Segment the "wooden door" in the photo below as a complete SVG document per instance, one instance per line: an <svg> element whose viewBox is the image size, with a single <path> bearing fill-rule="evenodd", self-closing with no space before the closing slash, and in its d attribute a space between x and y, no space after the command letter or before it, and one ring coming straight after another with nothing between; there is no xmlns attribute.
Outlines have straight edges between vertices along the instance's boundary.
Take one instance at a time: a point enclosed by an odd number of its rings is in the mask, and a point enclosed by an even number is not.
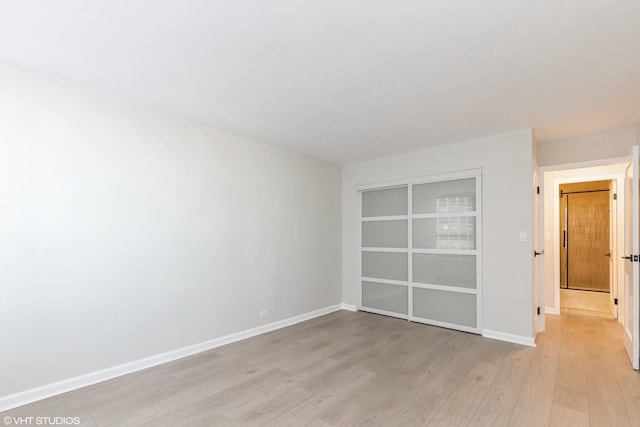
<svg viewBox="0 0 640 427"><path fill-rule="evenodd" d="M563 191L561 203L561 222L563 229L561 235L561 286L565 288L609 292L610 288L610 185L609 181L598 181L586 183L566 184L560 187Z"/></svg>

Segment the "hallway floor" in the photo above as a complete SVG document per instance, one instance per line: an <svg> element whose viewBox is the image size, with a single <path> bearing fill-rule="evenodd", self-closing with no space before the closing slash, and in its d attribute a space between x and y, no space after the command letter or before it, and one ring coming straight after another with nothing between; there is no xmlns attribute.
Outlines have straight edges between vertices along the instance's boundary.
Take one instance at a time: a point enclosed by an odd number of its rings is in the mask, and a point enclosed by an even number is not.
<svg viewBox="0 0 640 427"><path fill-rule="evenodd" d="M612 305L610 301L610 294L607 292L597 292L566 289L560 289L560 302L561 314L579 316L593 317L605 319L614 319L612 312Z"/></svg>

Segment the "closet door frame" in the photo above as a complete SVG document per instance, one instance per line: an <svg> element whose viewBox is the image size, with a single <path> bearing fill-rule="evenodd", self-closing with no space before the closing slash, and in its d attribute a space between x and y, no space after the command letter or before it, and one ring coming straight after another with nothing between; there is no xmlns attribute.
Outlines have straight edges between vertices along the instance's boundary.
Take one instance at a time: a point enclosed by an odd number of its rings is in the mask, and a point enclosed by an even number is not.
<svg viewBox="0 0 640 427"><path fill-rule="evenodd" d="M358 291L358 310L396 317L407 320L479 334L482 334L482 308L483 304L482 289L482 169L475 169L380 183L360 186L356 187L358 194L358 270L359 274ZM413 247L413 224L414 216L418 219L425 218L425 214L413 214L413 186L423 184L457 180L475 178L475 210L471 216L475 216L475 250L455 250L445 249L433 250L417 249ZM406 187L408 204L407 209L407 215L392 216L386 217L381 220L406 219L407 223L407 249L387 248L372 248L364 247L362 234L363 222L371 221L371 218L363 217L363 210L362 196L364 191L388 189L396 187ZM406 282L393 280L375 279L378 283L406 286L408 290L408 311L407 315L363 306L363 282L367 282L370 278L363 276L362 263L362 252L406 252L408 278ZM475 289L441 285L427 285L413 282L413 253L424 253L462 255L474 255L476 267L476 284ZM418 317L413 315L413 294L414 288L425 289L442 290L449 292L475 295L476 301L476 322L474 327Z"/></svg>

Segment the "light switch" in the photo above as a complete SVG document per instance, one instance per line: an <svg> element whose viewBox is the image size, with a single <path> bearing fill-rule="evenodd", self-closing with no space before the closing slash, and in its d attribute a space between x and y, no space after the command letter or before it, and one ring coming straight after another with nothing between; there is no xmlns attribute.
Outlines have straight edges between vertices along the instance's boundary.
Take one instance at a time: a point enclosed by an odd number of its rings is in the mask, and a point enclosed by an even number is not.
<svg viewBox="0 0 640 427"><path fill-rule="evenodd" d="M528 240L528 236L526 231L521 231L519 234L519 240L522 242L526 242Z"/></svg>
<svg viewBox="0 0 640 427"><path fill-rule="evenodd" d="M551 241L551 233L544 233L544 237L545 241Z"/></svg>

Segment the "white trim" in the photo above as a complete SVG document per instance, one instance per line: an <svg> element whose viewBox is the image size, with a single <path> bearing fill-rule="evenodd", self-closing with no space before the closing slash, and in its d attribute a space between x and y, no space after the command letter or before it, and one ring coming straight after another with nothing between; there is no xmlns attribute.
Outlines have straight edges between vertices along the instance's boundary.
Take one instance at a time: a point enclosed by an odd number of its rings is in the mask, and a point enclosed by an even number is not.
<svg viewBox="0 0 640 427"><path fill-rule="evenodd" d="M413 214L412 219L434 219L446 217L452 218L465 217L477 217L477 210L475 211L462 211L458 212L436 213Z"/></svg>
<svg viewBox="0 0 640 427"><path fill-rule="evenodd" d="M528 337L506 333L497 331L484 329L482 332L482 336L487 338L514 343L531 347L536 347L535 340L533 337Z"/></svg>
<svg viewBox="0 0 640 427"><path fill-rule="evenodd" d="M411 321L413 314L414 300L413 279L413 263L414 253L413 230L413 215L414 217L413 208L413 184L409 184L408 189L408 195L407 199L408 203L408 213L409 217L407 227L407 241L408 253L407 262L408 296L408 307L407 311L408 315L407 320Z"/></svg>
<svg viewBox="0 0 640 427"><path fill-rule="evenodd" d="M429 249L413 248L413 253L425 254L448 255L474 255L474 256L478 255L478 249L459 249L461 250L453 249Z"/></svg>
<svg viewBox="0 0 640 427"><path fill-rule="evenodd" d="M407 185L405 181L401 180L395 180L387 183L383 185L376 184L366 185L361 185L356 187L356 190L361 192L371 190L377 190L397 188L406 187Z"/></svg>
<svg viewBox="0 0 640 427"><path fill-rule="evenodd" d="M64 393L142 370L226 345L308 320L344 309L355 312L355 306L343 303L330 306L254 328L224 336L200 343L108 368L13 394L0 397L0 412Z"/></svg>
<svg viewBox="0 0 640 427"><path fill-rule="evenodd" d="M548 172L561 171L573 169L579 169L603 166L608 166L616 164L622 164L628 161L628 157L617 157L613 158L580 162L567 163L552 165L542 166L538 166L538 171L543 173Z"/></svg>
<svg viewBox="0 0 640 427"><path fill-rule="evenodd" d="M385 216L367 217L363 217L361 218L362 222L366 222L385 221L404 220L408 220L408 215L396 215L394 216Z"/></svg>
<svg viewBox="0 0 640 427"><path fill-rule="evenodd" d="M363 194L362 190L357 192L358 200L358 216L359 220L357 226L358 246L360 250L357 257L357 263L358 275L360 279L358 283L358 308L362 307L363 303L363 296L362 285L363 279L362 256L362 250L361 252L362 244L362 224Z"/></svg>
<svg viewBox="0 0 640 427"><path fill-rule="evenodd" d="M552 307L546 306L545 309L545 313L547 314L560 315L560 308L558 307Z"/></svg>
<svg viewBox="0 0 640 427"><path fill-rule="evenodd" d="M342 310L351 311L349 312L354 312L358 311L357 307L355 304L351 304L343 303L340 305Z"/></svg>
<svg viewBox="0 0 640 427"><path fill-rule="evenodd" d="M469 178L482 174L482 168L475 168L473 169L464 170L453 172L405 179L360 185L356 187L356 191L376 190L407 186L409 184L421 184Z"/></svg>
<svg viewBox="0 0 640 427"><path fill-rule="evenodd" d="M473 288L467 288L456 286L439 285L433 284L428 284L417 282L412 282L412 286L417 288L424 289L436 290L441 291L458 293L471 294L475 295L478 294L477 289Z"/></svg>
<svg viewBox="0 0 640 427"><path fill-rule="evenodd" d="M398 313L390 311L373 308L361 306L360 309L361 311L368 312L375 314L385 315L386 316L407 320L410 319L408 315Z"/></svg>
<svg viewBox="0 0 640 427"><path fill-rule="evenodd" d="M476 204L475 208L477 213L475 226L476 234L476 305L477 309L476 314L476 326L480 332L483 326L484 305L483 298L483 214L484 210L483 201L483 178L482 171L481 168L475 176L476 180Z"/></svg>
<svg viewBox="0 0 640 427"><path fill-rule="evenodd" d="M471 327L463 325L446 322L429 319L422 318L417 316L411 316L410 320L419 323L431 325L459 331L477 334L481 332L479 328Z"/></svg>
<svg viewBox="0 0 640 427"><path fill-rule="evenodd" d="M363 252L374 252L395 253L408 253L408 249L406 248L400 248L378 247L362 247L361 250Z"/></svg>
<svg viewBox="0 0 640 427"><path fill-rule="evenodd" d="M366 277L362 277L361 279L361 283L364 282L368 282L384 284L395 285L404 286L408 286L408 282L404 281L395 280L389 279L385 279Z"/></svg>

